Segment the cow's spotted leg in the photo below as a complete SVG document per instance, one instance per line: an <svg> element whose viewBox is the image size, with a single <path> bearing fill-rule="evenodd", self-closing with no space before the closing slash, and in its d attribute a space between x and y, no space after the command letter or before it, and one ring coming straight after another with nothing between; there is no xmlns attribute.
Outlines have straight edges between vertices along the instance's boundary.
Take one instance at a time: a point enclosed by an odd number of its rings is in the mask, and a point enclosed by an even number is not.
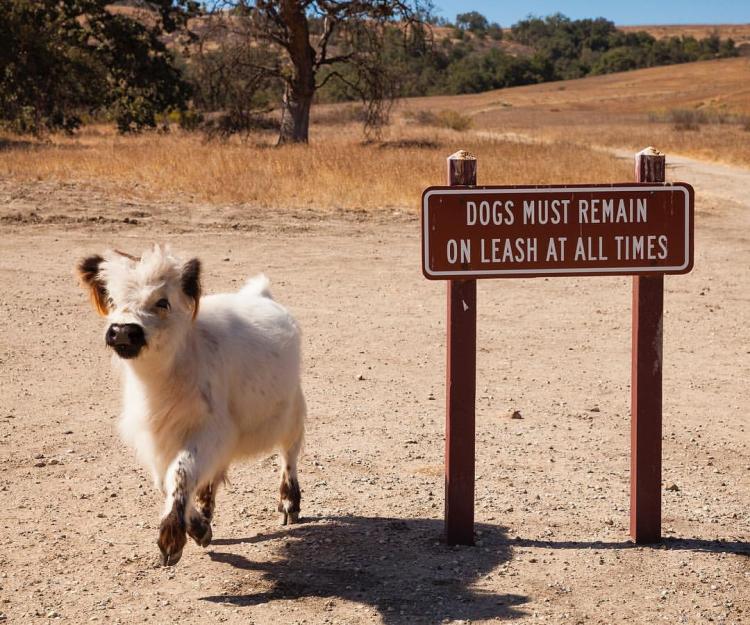
<svg viewBox="0 0 750 625"><path fill-rule="evenodd" d="M165 505L165 514L161 522L157 541L162 557L162 562L165 566L177 564L187 541L188 520L193 518L191 500L198 484L209 483L212 477L221 473L221 465L216 466L226 454L226 449L234 439L233 435L220 428L213 428L198 432L188 442L184 449L179 452L166 471L164 484L167 495ZM210 539L210 521L193 526L196 536L191 535L201 544ZM212 502L213 492L207 501ZM213 513L212 504L207 508Z"/></svg>
<svg viewBox="0 0 750 625"><path fill-rule="evenodd" d="M188 514L187 533L200 547L206 547L210 544L212 537L212 533L211 522L214 514L216 493L218 486L224 478L222 474L221 478L215 479L196 490L195 497L195 505Z"/></svg>
<svg viewBox="0 0 750 625"><path fill-rule="evenodd" d="M161 552L163 566L168 566L176 564L182 556L183 549L187 541L186 534L185 510L189 497L189 486L188 467L190 463L190 452L181 452L168 469L165 481L167 496L165 504L165 515L161 520L157 543Z"/></svg>
<svg viewBox="0 0 750 625"><path fill-rule="evenodd" d="M282 513L281 521L281 525L294 524L299 521L301 494L297 476L297 461L301 446L302 440L301 433L297 440L288 448L280 453L279 458L281 468L282 478L280 488L280 498L278 506L278 511Z"/></svg>

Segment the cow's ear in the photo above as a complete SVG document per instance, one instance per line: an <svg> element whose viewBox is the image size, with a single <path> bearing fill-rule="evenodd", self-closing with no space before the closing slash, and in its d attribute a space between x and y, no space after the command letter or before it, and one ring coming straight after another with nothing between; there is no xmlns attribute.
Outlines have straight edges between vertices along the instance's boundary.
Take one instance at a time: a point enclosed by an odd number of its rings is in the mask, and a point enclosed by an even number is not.
<svg viewBox="0 0 750 625"><path fill-rule="evenodd" d="M79 263L77 267L77 272L83 287L89 292L92 303L99 314L105 316L109 313L108 306L108 296L106 287L100 275L100 266L104 259L98 255L94 255L83 259Z"/></svg>
<svg viewBox="0 0 750 625"><path fill-rule="evenodd" d="M193 310L193 318L195 318L198 312L201 293L200 275L201 267L200 259L194 258L184 263L181 274L181 286L184 293L193 300L194 305Z"/></svg>

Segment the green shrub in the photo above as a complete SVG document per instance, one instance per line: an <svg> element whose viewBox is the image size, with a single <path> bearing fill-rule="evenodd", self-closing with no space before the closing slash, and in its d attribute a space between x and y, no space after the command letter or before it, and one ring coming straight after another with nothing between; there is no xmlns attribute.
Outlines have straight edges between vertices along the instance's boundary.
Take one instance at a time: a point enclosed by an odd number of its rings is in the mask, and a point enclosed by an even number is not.
<svg viewBox="0 0 750 625"><path fill-rule="evenodd" d="M422 111L409 112L406 116L408 119L419 125L446 128L457 131L462 132L471 128L473 124L472 118L457 111L447 109L436 112L420 110Z"/></svg>
<svg viewBox="0 0 750 625"><path fill-rule="evenodd" d="M700 125L706 123L706 118L705 114L697 110L677 109L669 112L669 118L675 130L685 130L694 131L700 129Z"/></svg>
<svg viewBox="0 0 750 625"><path fill-rule="evenodd" d="M743 129L750 125L750 116L732 113L714 109L706 108L704 109L674 109L664 112L652 112L648 114L648 121L655 123L671 123L676 130L698 130L701 126L711 124L717 124L721 125L732 124L741 126Z"/></svg>
<svg viewBox="0 0 750 625"><path fill-rule="evenodd" d="M437 113L436 117L437 125L440 127L448 128L455 131L463 132L471 128L473 124L473 120L470 116L462 114L454 110L442 110Z"/></svg>
<svg viewBox="0 0 750 625"><path fill-rule="evenodd" d="M200 112L194 109L186 109L188 110L174 111L170 114L170 123L175 113L177 116L177 122L182 130L193 131L198 130L204 122L204 115Z"/></svg>
<svg viewBox="0 0 750 625"><path fill-rule="evenodd" d="M59 1L0 0L0 123L17 132L43 133L56 130L72 132L80 125L83 117L104 115L115 121L121 132L129 132L156 125L156 115L172 108L184 106L188 87L173 64L173 56L160 37L160 26L150 28L134 19L109 11L105 0Z"/></svg>

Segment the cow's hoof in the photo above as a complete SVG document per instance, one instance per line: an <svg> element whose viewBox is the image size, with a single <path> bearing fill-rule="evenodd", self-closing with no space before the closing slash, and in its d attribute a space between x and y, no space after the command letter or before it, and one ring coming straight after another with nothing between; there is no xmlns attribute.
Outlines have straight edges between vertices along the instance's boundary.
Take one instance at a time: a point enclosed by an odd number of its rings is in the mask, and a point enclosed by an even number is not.
<svg viewBox="0 0 750 625"><path fill-rule="evenodd" d="M187 532L194 541L200 546L205 548L209 545L212 539L212 529L210 523L208 521L198 514L192 514L189 519L187 528Z"/></svg>
<svg viewBox="0 0 750 625"><path fill-rule="evenodd" d="M157 543L161 552L163 566L173 566L179 561L182 555L183 549L187 541L184 525L174 513L170 513L161 523Z"/></svg>
<svg viewBox="0 0 750 625"><path fill-rule="evenodd" d="M166 552L162 549L161 556L162 566L167 567L176 565L182 557L183 550L181 548L179 551L174 553Z"/></svg>
<svg viewBox="0 0 750 625"><path fill-rule="evenodd" d="M283 526L295 524L299 523L299 512L289 512L283 511L281 519L281 525Z"/></svg>
<svg viewBox="0 0 750 625"><path fill-rule="evenodd" d="M211 542L212 538L212 529L210 524L206 524L205 528L202 534L196 534L190 533L190 535L193 539L199 546L204 548L209 546Z"/></svg>

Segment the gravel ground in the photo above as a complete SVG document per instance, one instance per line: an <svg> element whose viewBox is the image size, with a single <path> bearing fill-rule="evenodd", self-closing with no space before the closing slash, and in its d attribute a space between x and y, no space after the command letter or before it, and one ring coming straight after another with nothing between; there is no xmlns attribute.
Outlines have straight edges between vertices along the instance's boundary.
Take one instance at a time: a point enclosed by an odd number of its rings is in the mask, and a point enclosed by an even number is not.
<svg viewBox="0 0 750 625"><path fill-rule="evenodd" d="M44 182L23 185L0 179L0 504L3 532L0 538L0 620L17 623L385 623L390 624L516 621L520 623L750 623L750 437L746 420L750 366L750 174L729 174L712 196L712 174L688 162L679 177L696 183L698 194L695 271L665 279L663 545L639 548L628 540L629 477L630 278L485 281L479 287L476 546L451 548L442 543L445 285L424 280L420 274L418 222L406 211L376 215L254 211L240 207L146 202L111 195L100 189ZM102 340L103 328L71 274L77 258L108 246L137 252L156 240L202 258L206 292L235 289L247 276L262 270L270 276L275 296L292 310L304 328L305 386L310 411L306 449L300 465L304 524L280 528L275 503L278 476L272 458L236 464L218 502L213 542L205 551L190 543L176 568L160 568L155 542L161 502L145 474L115 434L120 394Z"/></svg>

